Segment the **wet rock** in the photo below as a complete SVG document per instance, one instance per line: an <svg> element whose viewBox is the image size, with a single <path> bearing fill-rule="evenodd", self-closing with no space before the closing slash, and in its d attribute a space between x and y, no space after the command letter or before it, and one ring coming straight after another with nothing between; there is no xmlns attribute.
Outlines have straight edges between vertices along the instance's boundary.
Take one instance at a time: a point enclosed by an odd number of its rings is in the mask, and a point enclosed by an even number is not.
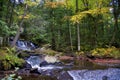
<svg viewBox="0 0 120 80"><path fill-rule="evenodd" d="M62 71L57 77L58 80L73 80L73 79L66 71Z"/></svg>
<svg viewBox="0 0 120 80"><path fill-rule="evenodd" d="M31 65L26 62L25 61L23 68L30 68L28 69L32 68Z"/></svg>
<svg viewBox="0 0 120 80"><path fill-rule="evenodd" d="M40 73L40 71L39 73L37 68L33 68L35 69L31 69L30 72L31 73L41 74Z"/></svg>
<svg viewBox="0 0 120 80"><path fill-rule="evenodd" d="M48 62L44 61L39 65L41 66L39 67L48 65Z"/></svg>
<svg viewBox="0 0 120 80"><path fill-rule="evenodd" d="M108 77L107 76L103 76L102 79L103 80L108 80Z"/></svg>
<svg viewBox="0 0 120 80"><path fill-rule="evenodd" d="M30 75L30 69L25 68L23 69L19 69L17 72L18 75Z"/></svg>

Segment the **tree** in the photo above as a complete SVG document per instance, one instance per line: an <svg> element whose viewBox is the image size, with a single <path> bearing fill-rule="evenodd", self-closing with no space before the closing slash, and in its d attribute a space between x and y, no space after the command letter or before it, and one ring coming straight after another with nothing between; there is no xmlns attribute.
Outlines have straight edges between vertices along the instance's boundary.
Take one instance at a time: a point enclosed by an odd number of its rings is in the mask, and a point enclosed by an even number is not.
<svg viewBox="0 0 120 80"><path fill-rule="evenodd" d="M24 12L23 12L22 17L20 16L21 20L17 33L16 33L16 35L11 45L11 47L14 47L20 35L21 31L22 31L23 27L22 27L23 26L23 23L25 18L29 18L29 15L27 15L27 9L28 9L28 6L35 6L38 5L38 2L35 2L33 1L32 2L28 0L26 2L25 1L23 5L24 6ZM17 3L15 4L20 4L20 3L23 3L23 2L20 1L20 2ZM15 3L15 2L14 3Z"/></svg>
<svg viewBox="0 0 120 80"><path fill-rule="evenodd" d="M119 43L118 42L117 39L118 41L117 35L117 33L118 35L120 31L118 25L118 19L120 12L120 0L112 0L113 11L114 21L114 29L112 37L110 42L109 45L110 46L115 42Z"/></svg>
<svg viewBox="0 0 120 80"><path fill-rule="evenodd" d="M24 18L26 15L27 7L29 6L25 5L25 10L21 20L19 28L13 41L11 45L11 47L14 47L15 46L17 41L19 37L21 32L22 32L22 27Z"/></svg>

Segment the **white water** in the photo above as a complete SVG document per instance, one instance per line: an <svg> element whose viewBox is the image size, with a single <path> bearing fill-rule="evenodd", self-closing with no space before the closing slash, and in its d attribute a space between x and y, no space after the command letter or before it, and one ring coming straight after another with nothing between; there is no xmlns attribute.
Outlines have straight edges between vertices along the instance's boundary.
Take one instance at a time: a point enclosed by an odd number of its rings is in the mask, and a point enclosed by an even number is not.
<svg viewBox="0 0 120 80"><path fill-rule="evenodd" d="M88 69L80 70L72 70L66 72L74 79L72 80L120 80L120 69L116 68L107 68L109 69L99 70L86 70ZM32 56L26 60L28 64L29 63L30 64L32 68L37 68L40 73L45 71L49 71L47 72L54 70L63 69L63 67L54 65L47 64L40 66L41 63L45 61L44 59L39 57L40 56Z"/></svg>
<svg viewBox="0 0 120 80"><path fill-rule="evenodd" d="M120 69L114 68L108 68L110 69L102 70L74 70L68 71L68 73L73 79L74 80L120 80Z"/></svg>
<svg viewBox="0 0 120 80"><path fill-rule="evenodd" d="M22 50L26 50L30 51L31 49L35 49L36 48L34 44L30 42L26 41L18 40L16 44L18 48Z"/></svg>
<svg viewBox="0 0 120 80"><path fill-rule="evenodd" d="M53 65L49 65L43 66L40 67L40 64L45 60L41 58L41 60L39 56L29 56L31 57L27 59L26 62L31 65L31 66L33 69L37 68L39 72L40 71L42 70L43 71L57 69L62 69L63 67Z"/></svg>
<svg viewBox="0 0 120 80"><path fill-rule="evenodd" d="M41 70L43 71L50 70L58 69L62 69L63 67L52 65L46 65L48 66L43 66L38 68L38 71L42 71Z"/></svg>
<svg viewBox="0 0 120 80"><path fill-rule="evenodd" d="M43 61L42 58L41 60L39 56L29 56L31 57L27 59L26 62L31 65L32 68L39 68L40 67L40 63L44 62Z"/></svg>

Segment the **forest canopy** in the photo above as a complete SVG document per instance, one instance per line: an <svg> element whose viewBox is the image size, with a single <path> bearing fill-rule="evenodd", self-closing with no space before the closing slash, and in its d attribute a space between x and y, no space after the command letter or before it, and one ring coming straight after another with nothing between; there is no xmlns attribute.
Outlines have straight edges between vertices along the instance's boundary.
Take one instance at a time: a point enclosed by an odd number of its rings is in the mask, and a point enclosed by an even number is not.
<svg viewBox="0 0 120 80"><path fill-rule="evenodd" d="M79 50L88 51L98 47L106 47L111 46L120 47L120 35L119 37L120 29L120 1L118 0L0 0L0 33L1 41L0 45L5 46L9 44L8 40L12 37L14 37L14 39L12 45L14 46L16 42L18 39L22 39L34 42L40 46L44 44L50 44L52 49L60 51L71 51L76 50L81 51Z"/></svg>

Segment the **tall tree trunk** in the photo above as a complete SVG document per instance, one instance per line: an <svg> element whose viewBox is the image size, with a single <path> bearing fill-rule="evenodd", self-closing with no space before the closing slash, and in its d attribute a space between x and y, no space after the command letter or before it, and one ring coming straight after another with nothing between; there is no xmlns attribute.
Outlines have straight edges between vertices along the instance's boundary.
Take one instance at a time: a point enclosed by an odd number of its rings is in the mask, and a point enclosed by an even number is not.
<svg viewBox="0 0 120 80"><path fill-rule="evenodd" d="M77 50L80 51L80 35L79 24L77 22L76 24L77 32L76 30L77 34ZM76 13L77 13L79 9L78 8L78 0L76 0Z"/></svg>
<svg viewBox="0 0 120 80"><path fill-rule="evenodd" d="M15 47L15 45L20 35L22 29L22 25L24 21L24 17L26 16L27 11L27 7L28 7L26 3L24 13L21 20L20 25L18 29L17 33L11 45L11 47Z"/></svg>
<svg viewBox="0 0 120 80"><path fill-rule="evenodd" d="M78 51L80 51L80 31L79 24L77 24L77 32L78 44Z"/></svg>
<svg viewBox="0 0 120 80"><path fill-rule="evenodd" d="M71 49L73 52L73 47L72 36L71 29L69 21L67 21L67 24L69 29L69 33L70 43Z"/></svg>

